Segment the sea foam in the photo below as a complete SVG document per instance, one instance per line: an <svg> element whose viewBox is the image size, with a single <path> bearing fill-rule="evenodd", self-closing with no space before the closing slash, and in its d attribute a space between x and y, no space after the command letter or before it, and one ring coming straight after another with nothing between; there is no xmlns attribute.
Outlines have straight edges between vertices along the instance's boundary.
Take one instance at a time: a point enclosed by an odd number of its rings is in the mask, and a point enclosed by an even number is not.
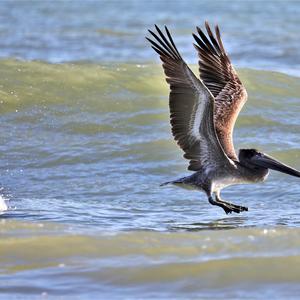
<svg viewBox="0 0 300 300"><path fill-rule="evenodd" d="M2 196L0 194L0 214L8 209L7 202L6 204L6 199Z"/></svg>

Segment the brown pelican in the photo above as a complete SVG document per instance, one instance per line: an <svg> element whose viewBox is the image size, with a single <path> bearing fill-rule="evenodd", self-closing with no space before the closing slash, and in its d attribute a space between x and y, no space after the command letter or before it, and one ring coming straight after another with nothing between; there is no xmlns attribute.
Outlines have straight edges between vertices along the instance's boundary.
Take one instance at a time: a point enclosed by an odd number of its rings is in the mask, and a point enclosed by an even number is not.
<svg viewBox="0 0 300 300"><path fill-rule="evenodd" d="M209 203L221 207L227 213L247 211L249 208L223 201L220 197L221 189L230 185L262 182L267 178L270 168L291 175L300 177L300 172L255 149L240 149L237 157L233 144L232 135L235 122L240 111L247 99L247 93L234 68L224 48L220 33L219 27L215 26L215 34L206 21L205 25L207 34L197 27L198 35L193 34L196 43L194 45L198 53L200 78L197 78L182 58L174 43L169 30L165 26L165 34L155 25L157 33L149 30L154 39L147 38L154 50L159 54L167 81L170 86L169 104L170 110L170 121L174 138L184 152L184 158L189 160L188 170L195 171L192 175L162 184L171 184L198 189L206 193Z"/></svg>

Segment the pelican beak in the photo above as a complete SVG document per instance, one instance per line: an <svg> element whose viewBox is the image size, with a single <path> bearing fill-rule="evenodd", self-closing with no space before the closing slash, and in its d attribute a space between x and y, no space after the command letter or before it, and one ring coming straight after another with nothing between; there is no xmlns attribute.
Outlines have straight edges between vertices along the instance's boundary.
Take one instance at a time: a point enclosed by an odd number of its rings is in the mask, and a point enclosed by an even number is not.
<svg viewBox="0 0 300 300"><path fill-rule="evenodd" d="M259 154L261 155L257 155L251 158L251 161L256 165L265 168L271 169L284 173L288 174L293 176L300 177L300 171L297 170L284 164L273 158L265 154Z"/></svg>

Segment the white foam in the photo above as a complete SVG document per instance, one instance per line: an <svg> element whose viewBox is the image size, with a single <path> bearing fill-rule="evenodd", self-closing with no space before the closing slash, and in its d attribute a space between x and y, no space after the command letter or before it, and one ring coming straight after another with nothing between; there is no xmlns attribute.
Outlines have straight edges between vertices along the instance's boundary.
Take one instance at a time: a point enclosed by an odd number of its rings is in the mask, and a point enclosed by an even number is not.
<svg viewBox="0 0 300 300"><path fill-rule="evenodd" d="M8 208L7 204L5 200L7 199L3 198L4 197L0 195L0 213L6 211Z"/></svg>

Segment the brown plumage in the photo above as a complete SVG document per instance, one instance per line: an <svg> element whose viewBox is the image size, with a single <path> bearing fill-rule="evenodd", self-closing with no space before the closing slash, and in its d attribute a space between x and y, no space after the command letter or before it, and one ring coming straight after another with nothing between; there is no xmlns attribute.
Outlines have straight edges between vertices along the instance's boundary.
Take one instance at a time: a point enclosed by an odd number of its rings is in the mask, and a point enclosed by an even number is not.
<svg viewBox="0 0 300 300"><path fill-rule="evenodd" d="M203 91L208 89L213 98L212 102L214 123L213 126L216 133L222 149L229 158L233 160L238 160L234 147L232 135L235 122L240 111L247 99L247 93L236 72L224 48L220 33L219 27L215 26L215 35L211 30L209 24L205 23L207 35L197 26L198 36L193 33L196 43L194 45L198 53L199 59L199 68L201 81L196 77L183 60L177 49L167 28L165 28L167 37L161 32L161 30L155 25L158 35L149 30L156 41L151 40L147 38L151 43L154 50L160 55L167 78L167 82L171 85L170 102L170 107L172 131L175 139L178 143L185 153L184 157L190 160L189 170L199 170L202 164L199 158L199 143L195 143L191 146L188 142L190 138L184 133L183 128L185 126L185 132L189 132L188 128L195 120L192 119L188 125L185 121L191 113L190 109L195 108L194 103L195 99L185 97L186 93L194 93L193 86L193 82L198 82L204 87ZM181 106L188 108L186 110L180 109L182 115L176 114L176 110ZM191 118L195 117L195 109L194 114ZM181 99L183 96L185 100Z"/></svg>
<svg viewBox="0 0 300 300"><path fill-rule="evenodd" d="M208 37L205 34L198 26L197 29L199 36L193 34L196 44L194 44L199 56L199 65L200 77L206 86L211 92L215 98L215 105L214 116L215 128L220 142L226 154L232 159L237 160L237 157L234 149L232 137L235 122L239 113L247 99L247 93L236 72L224 48L220 33L219 27L215 26L215 36L213 33L208 23L205 21L205 25Z"/></svg>
<svg viewBox="0 0 300 300"><path fill-rule="evenodd" d="M212 165L217 166L219 162L229 161L220 144L216 135L213 118L214 118L214 98L202 81L196 77L183 60L179 53L167 28L165 28L169 41L156 25L158 35L150 30L149 31L157 42L147 39L152 44L152 48L159 54L162 61L166 79L170 86L169 104L170 108L170 119L173 135L178 144L185 153L184 158L191 160L188 169L196 171L201 169L210 168Z"/></svg>

